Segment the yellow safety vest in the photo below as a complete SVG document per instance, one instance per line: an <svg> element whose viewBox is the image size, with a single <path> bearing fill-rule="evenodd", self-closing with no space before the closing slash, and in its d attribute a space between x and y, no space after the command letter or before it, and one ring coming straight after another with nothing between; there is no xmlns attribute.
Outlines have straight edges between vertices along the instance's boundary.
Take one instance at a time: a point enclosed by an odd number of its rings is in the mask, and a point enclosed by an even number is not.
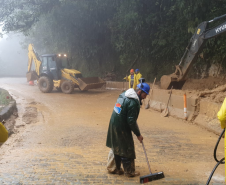
<svg viewBox="0 0 226 185"><path fill-rule="evenodd" d="M128 82L129 80L129 88L133 88L135 91L137 87L137 78L135 73L134 75L134 80L133 87L131 87L131 76L130 74L127 78L127 80L125 76L124 80L125 78Z"/></svg>
<svg viewBox="0 0 226 185"><path fill-rule="evenodd" d="M2 123L0 121L0 142L5 142L8 138L8 132Z"/></svg>
<svg viewBox="0 0 226 185"><path fill-rule="evenodd" d="M137 84L141 83L139 81L140 78L142 78L142 74L139 72L140 73L136 74Z"/></svg>
<svg viewBox="0 0 226 185"><path fill-rule="evenodd" d="M221 124L221 128L224 129L226 128L226 98L225 98L223 103L217 115L218 118ZM225 143L224 141L225 145L225 159L226 157L226 132L225 135ZM225 166L225 183L226 181L226 164Z"/></svg>
<svg viewBox="0 0 226 185"><path fill-rule="evenodd" d="M217 115L218 118L221 124L221 128L223 129L226 128L226 98L225 98L223 103Z"/></svg>

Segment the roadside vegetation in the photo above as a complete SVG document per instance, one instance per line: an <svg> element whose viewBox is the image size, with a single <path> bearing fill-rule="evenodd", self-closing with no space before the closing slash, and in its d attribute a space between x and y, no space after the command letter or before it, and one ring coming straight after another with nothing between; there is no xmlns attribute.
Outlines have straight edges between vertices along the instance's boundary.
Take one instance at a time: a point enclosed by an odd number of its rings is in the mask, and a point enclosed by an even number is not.
<svg viewBox="0 0 226 185"><path fill-rule="evenodd" d="M0 111L6 106L8 105L11 99L11 97L8 92L8 91L5 90L0 88Z"/></svg>
<svg viewBox="0 0 226 185"><path fill-rule="evenodd" d="M86 76L103 75L107 72L112 72L116 74L117 80L121 80L134 61L137 61L133 68L139 68L146 79L153 80L155 76L159 79L163 74L169 74L173 72L175 64L178 64L192 35L195 31L198 24L204 21L208 21L214 18L225 14L226 2L219 0L212 1L208 0L193 1L189 0L100 0L85 1L77 0L25 0L21 1L15 0L0 0L0 22L4 23L3 28L4 32L22 32L27 36L23 44L26 48L29 43L33 43L35 48L40 54L47 53L52 53L65 52L69 55L72 62L72 67L82 71ZM207 42L205 48L195 64L192 76L200 77L204 64L207 70L214 63L218 63L225 69L221 72L225 74L226 58L226 33Z"/></svg>

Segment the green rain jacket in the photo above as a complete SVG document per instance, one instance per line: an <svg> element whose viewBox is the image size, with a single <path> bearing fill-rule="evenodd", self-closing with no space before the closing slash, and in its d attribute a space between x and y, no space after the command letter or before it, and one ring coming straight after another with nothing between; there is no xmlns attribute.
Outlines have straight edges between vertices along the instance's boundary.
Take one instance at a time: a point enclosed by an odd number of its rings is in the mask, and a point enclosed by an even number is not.
<svg viewBox="0 0 226 185"><path fill-rule="evenodd" d="M114 107L114 109L110 120L107 138L106 146L113 149L114 154L115 154L123 157L135 159L136 158L135 154L135 150L134 143L131 130L137 136L141 135L138 127L136 122L139 114L140 108L139 98L133 88L129 89L125 92L119 95L119 97Z"/></svg>

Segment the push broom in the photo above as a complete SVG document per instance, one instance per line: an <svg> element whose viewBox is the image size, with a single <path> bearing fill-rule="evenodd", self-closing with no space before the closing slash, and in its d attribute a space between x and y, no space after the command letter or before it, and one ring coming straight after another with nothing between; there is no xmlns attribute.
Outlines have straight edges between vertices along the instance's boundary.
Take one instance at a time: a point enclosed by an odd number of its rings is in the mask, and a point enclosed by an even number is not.
<svg viewBox="0 0 226 185"><path fill-rule="evenodd" d="M164 174L163 172L153 173L152 174L148 159L144 145L143 141L142 140L142 144L145 155L149 170L150 174L145 176L140 177L140 182L141 184L146 183L151 181L160 179L164 178Z"/></svg>

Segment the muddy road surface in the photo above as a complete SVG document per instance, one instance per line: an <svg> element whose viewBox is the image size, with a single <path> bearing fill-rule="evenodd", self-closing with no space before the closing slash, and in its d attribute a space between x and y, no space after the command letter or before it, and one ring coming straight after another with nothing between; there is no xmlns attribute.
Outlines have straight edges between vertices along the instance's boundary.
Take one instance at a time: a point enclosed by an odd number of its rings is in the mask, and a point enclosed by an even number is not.
<svg viewBox="0 0 226 185"><path fill-rule="evenodd" d="M81 92L77 90L72 94L64 94L56 91L46 94L40 92L37 86L29 86L26 82L25 78L0 78L0 87L7 89L17 101L19 117L16 120L16 132L0 147L0 184L123 184L128 185L135 184L139 184L139 177L129 178L122 176L108 174L106 170L107 158L110 149L105 146L108 126L110 118L116 100L121 91L92 90L85 92ZM192 185L205 184L212 170L216 163L213 158L213 150L218 136L195 125L187 122L170 117L161 117L160 113L142 108L139 117L138 122L144 141L151 166L153 172L163 171L165 175L164 179L149 183L157 185L164 184ZM149 174L142 147L135 136L134 136L136 152L136 170L140 171L142 176ZM220 165L212 179L211 184L224 184L224 165ZM224 144L222 140L219 146L218 158L224 157Z"/></svg>

